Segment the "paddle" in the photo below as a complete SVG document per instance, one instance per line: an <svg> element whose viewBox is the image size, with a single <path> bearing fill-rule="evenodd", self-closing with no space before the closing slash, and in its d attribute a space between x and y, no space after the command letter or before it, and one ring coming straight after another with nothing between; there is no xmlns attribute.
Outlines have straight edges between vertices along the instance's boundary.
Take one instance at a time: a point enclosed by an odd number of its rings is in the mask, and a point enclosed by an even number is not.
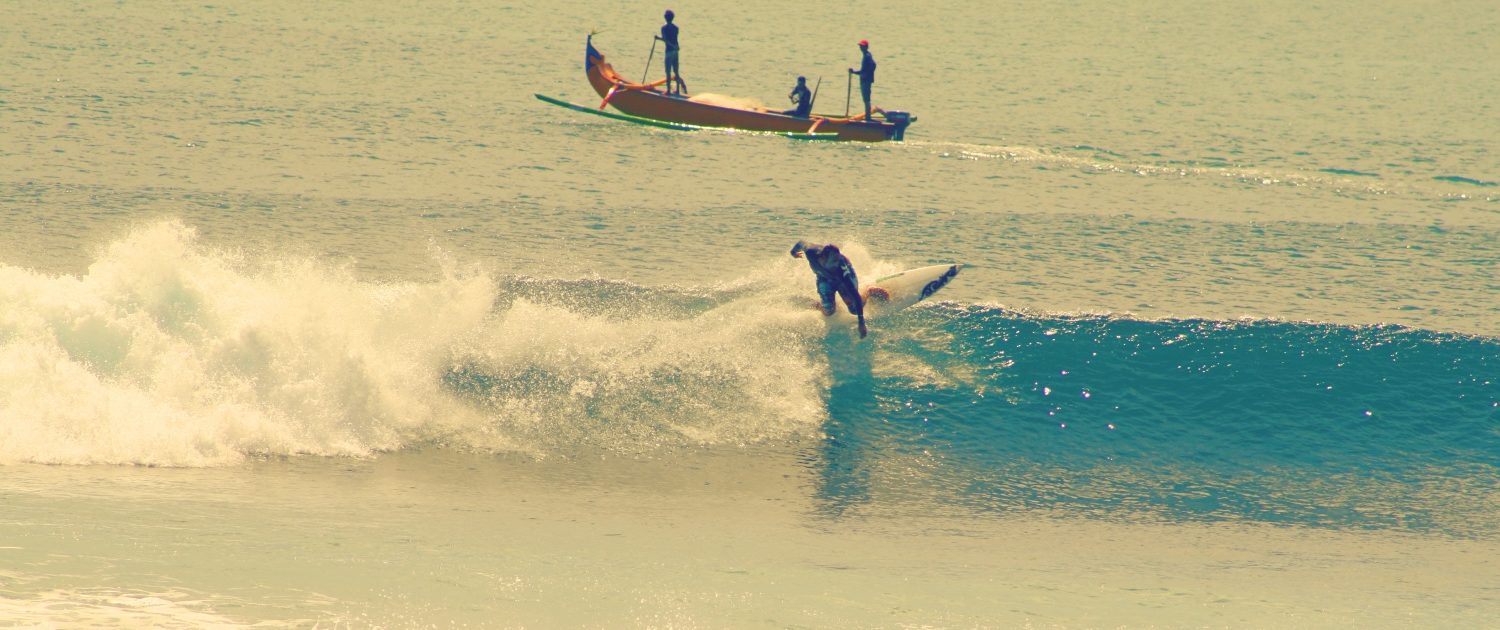
<svg viewBox="0 0 1500 630"><path fill-rule="evenodd" d="M643 77L641 81L642 84L646 83L646 79L649 74L649 67L651 62L654 57L654 52L658 38L654 38L653 41L650 54L648 56L648 60L643 71Z"/></svg>
<svg viewBox="0 0 1500 630"><path fill-rule="evenodd" d="M814 102L815 103L818 92L821 82L821 76L820 76L815 86L815 88L809 100L808 108L809 114L811 113Z"/></svg>
<svg viewBox="0 0 1500 630"><path fill-rule="evenodd" d="M849 118L850 104L852 96L852 79L853 73L851 72L848 76L848 83L846 89L846 111L845 118Z"/></svg>

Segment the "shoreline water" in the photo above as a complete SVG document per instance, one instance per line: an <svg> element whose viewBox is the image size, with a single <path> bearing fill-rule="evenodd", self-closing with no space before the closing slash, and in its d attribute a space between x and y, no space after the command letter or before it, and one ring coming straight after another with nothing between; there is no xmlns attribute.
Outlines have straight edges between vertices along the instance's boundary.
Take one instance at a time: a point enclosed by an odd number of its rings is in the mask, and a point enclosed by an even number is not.
<svg viewBox="0 0 1500 630"><path fill-rule="evenodd" d="M1133 519L1128 513L1102 520L1030 510L993 514L880 500L831 516L814 499L804 446L693 450L653 459L611 456L544 460L432 450L386 454L367 459L303 458L267 460L220 469L7 466L1 493L10 509L3 533L8 570L0 604L13 622L91 625L115 621L181 628L220 624L398 626L463 625L525 627L538 625L849 626L889 625L1122 627L1201 626L1389 627L1481 625L1499 603L1495 542L1395 532L1305 528L1252 523L1178 523Z"/></svg>

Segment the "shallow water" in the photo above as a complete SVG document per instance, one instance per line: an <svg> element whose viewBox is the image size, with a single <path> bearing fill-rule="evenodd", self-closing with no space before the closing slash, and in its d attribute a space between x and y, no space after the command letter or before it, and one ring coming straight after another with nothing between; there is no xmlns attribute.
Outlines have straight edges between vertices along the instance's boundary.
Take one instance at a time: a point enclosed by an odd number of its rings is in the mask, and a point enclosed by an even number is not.
<svg viewBox="0 0 1500 630"><path fill-rule="evenodd" d="M617 626L1474 626L1500 612L1494 549L1500 514L1500 281L1500 125L1494 13L1484 3L1324 5L954 3L940 11L882 2L809 8L850 20L765 20L809 5L679 5L688 86L776 105L799 73L820 84L818 111L838 111L836 83L866 37L880 65L876 104L918 115L905 144L853 145L649 129L548 106L532 92L594 105L579 62L586 34L627 77L644 69L659 7L275 2L15 5L0 52L12 68L0 85L0 617L26 625ZM876 323L864 342L807 308L812 280L785 251L798 238L841 242L864 279L922 265L962 261L965 271L931 303Z"/></svg>
<svg viewBox="0 0 1500 630"><path fill-rule="evenodd" d="M5 503L20 516L1 525L10 559L0 611L12 622L70 625L232 626L251 620L272 627L321 625L366 627L491 626L1035 626L1168 625L1409 627L1436 621L1481 626L1494 610L1494 540L1463 540L1402 532L1284 527L1251 523L1199 523L1131 517L1117 511L1113 520L1074 517L1042 508L985 514L959 508L918 508L912 497L879 485L856 512L824 500L815 467L794 453L763 448L753 457L739 451L686 453L667 459L594 458L561 462L423 451L359 460L305 458L208 469L116 469L105 475L92 468L9 466Z"/></svg>

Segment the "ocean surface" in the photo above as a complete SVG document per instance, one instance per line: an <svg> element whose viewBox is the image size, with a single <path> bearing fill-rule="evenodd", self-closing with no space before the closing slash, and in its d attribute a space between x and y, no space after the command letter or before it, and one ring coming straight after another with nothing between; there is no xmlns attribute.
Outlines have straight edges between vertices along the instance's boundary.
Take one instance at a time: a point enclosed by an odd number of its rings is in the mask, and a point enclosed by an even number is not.
<svg viewBox="0 0 1500 630"><path fill-rule="evenodd" d="M659 4L586 2L0 2L0 494L0 627L1485 627L1500 619L1500 44L1500 14L1489 1L1196 2L674 2L688 87L780 107L799 74L818 86L816 111L842 114L836 87L867 38L879 65L874 104L918 116L903 143L847 144L641 127L547 105L533 93L596 106L581 67L586 35L625 76L660 74ZM865 281L919 265L963 262L963 273L929 302L872 323L868 339L815 311L812 273L786 252L796 239L840 243Z"/></svg>

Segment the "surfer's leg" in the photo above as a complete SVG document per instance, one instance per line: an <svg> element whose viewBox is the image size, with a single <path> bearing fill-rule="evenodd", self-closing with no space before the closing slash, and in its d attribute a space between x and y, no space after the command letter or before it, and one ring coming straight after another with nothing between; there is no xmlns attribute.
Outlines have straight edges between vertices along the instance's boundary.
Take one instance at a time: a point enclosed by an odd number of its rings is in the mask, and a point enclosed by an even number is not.
<svg viewBox="0 0 1500 630"><path fill-rule="evenodd" d="M845 285L839 288L838 292L847 309L850 314L858 316L862 318L863 314L863 301L858 294L857 289L852 286Z"/></svg>
<svg viewBox="0 0 1500 630"><path fill-rule="evenodd" d="M863 338L867 335L867 329L863 309L863 301L859 296L857 288L851 285L847 285L840 288L839 292L840 296L843 300L848 311L857 317L858 323L858 332L860 337Z"/></svg>
<svg viewBox="0 0 1500 630"><path fill-rule="evenodd" d="M834 299L835 290L829 282L820 277L817 279L817 289L821 302L821 308L825 316L830 316L835 312L836 306Z"/></svg>

